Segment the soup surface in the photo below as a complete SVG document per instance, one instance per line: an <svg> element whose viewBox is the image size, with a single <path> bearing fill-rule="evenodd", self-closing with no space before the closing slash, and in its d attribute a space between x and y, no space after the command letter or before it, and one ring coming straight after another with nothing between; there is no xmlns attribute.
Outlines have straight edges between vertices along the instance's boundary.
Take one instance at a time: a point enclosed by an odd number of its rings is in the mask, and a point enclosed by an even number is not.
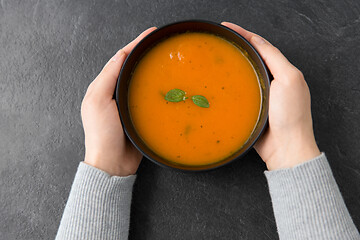
<svg viewBox="0 0 360 240"><path fill-rule="evenodd" d="M129 105L130 115L136 130L146 144L156 153L169 161L186 165L203 165L218 162L239 150L251 135L257 123L261 104L261 93L258 76L251 63L239 49L227 41L217 36L205 33L183 33L169 38L161 42L151 49L140 61L134 71L129 88ZM184 90L188 99L180 102L169 102L164 99L167 92L174 88ZM192 95L203 95L209 102L209 108L205 108L195 105L191 99Z"/></svg>

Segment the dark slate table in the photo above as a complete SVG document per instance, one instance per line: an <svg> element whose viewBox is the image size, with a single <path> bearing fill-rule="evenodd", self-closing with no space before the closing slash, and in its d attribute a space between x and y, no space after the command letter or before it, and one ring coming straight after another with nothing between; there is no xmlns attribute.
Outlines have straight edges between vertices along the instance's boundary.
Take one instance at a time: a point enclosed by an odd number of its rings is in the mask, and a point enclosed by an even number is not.
<svg viewBox="0 0 360 240"><path fill-rule="evenodd" d="M282 50L292 63L303 71L312 93L312 107L316 138L321 150L326 153L346 203L356 225L360 228L360 152L359 147L360 123L360 2L356 0L340 1L336 0L304 1L293 0L271 1L244 0L240 1L142 1L138 0L98 1L33 0L23 1L1 0L0 9L0 221L0 239L54 239L78 164L84 157L84 138L80 115L80 104L87 87L110 57L119 49L148 27L185 19L206 19L218 22L225 20L234 22L260 34ZM277 239L276 227L266 180L263 174L265 166L255 151L251 151L245 158L215 171L195 174L188 174L162 168L144 159L140 167L133 198L130 233L130 239Z"/></svg>

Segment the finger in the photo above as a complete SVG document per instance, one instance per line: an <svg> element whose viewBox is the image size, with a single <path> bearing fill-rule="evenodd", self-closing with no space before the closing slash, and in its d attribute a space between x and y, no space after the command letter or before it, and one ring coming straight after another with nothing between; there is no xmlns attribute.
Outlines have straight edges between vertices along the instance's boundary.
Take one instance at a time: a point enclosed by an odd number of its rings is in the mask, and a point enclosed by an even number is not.
<svg viewBox="0 0 360 240"><path fill-rule="evenodd" d="M100 73L91 84L91 94L94 94L96 98L107 98L112 99L114 92L118 76L120 72L120 70L125 60L126 56L126 55L123 49L121 49L111 58Z"/></svg>
<svg viewBox="0 0 360 240"><path fill-rule="evenodd" d="M279 77L283 75L293 71L296 69L278 49L272 45L267 41L258 35L248 31L232 23L224 22L221 24L230 28L237 32L250 42L255 48L259 53L275 79L284 79Z"/></svg>
<svg viewBox="0 0 360 240"><path fill-rule="evenodd" d="M147 35L151 32L155 30L157 28L155 27L151 27L144 31L135 39L124 47L121 49L124 50L125 54L128 55L139 42ZM108 64L112 61L110 61L103 67L106 68L107 64Z"/></svg>
<svg viewBox="0 0 360 240"><path fill-rule="evenodd" d="M149 28L143 32L135 39L123 48L124 52L128 55L137 44L147 35L158 28L154 27L150 27L152 28Z"/></svg>
<svg viewBox="0 0 360 240"><path fill-rule="evenodd" d="M146 30L142 33L134 40L122 49L117 52L108 62L100 73L93 82L93 86L92 93L99 97L106 97L112 99L116 85L117 80L122 66L124 62L127 55L129 54L139 41L140 41L148 34L152 31L157 29L153 27Z"/></svg>
<svg viewBox="0 0 360 240"><path fill-rule="evenodd" d="M235 31L241 35L248 41L250 41L251 36L252 38L253 33L248 31L245 29L235 24L228 22L222 22L221 24Z"/></svg>

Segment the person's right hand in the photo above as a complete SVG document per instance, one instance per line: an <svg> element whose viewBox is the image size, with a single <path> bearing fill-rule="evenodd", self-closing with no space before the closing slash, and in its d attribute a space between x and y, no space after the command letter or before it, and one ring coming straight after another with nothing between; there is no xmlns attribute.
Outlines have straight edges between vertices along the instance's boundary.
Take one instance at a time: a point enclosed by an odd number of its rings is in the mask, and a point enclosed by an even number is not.
<svg viewBox="0 0 360 240"><path fill-rule="evenodd" d="M289 168L312 159L321 154L315 141L313 130L311 112L310 93L302 73L288 61L280 51L263 38L236 25L228 22L222 22L223 25L232 29L237 32L245 38L256 48L268 67L274 78L270 86L269 109L269 127L263 135L255 145L255 149L266 164L269 170L274 170L284 168Z"/></svg>

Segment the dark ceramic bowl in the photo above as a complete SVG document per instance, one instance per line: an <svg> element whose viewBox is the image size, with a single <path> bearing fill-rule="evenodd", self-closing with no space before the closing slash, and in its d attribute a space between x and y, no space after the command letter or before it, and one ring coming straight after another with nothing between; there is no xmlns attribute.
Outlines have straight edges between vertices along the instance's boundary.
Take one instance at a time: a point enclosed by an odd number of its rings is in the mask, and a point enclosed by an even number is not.
<svg viewBox="0 0 360 240"><path fill-rule="evenodd" d="M125 132L130 140L145 157L160 165L188 171L199 171L213 169L224 165L242 157L249 151L260 136L264 130L267 123L268 113L268 106L270 79L266 66L260 56L255 49L251 46L249 42L236 32L222 25L206 21L194 20L190 21L186 21L173 23L160 28L152 32L141 41L132 51L127 58L122 68L118 79L115 96L122 124ZM145 53L159 42L175 34L183 33L185 32L204 32L216 35L228 40L229 42L247 52L250 60L255 67L259 77L262 94L262 105L260 115L254 131L246 143L237 152L223 160L209 165L193 166L177 164L169 161L154 153L142 140L136 131L132 123L128 106L128 92L129 84L131 80L132 74L137 64Z"/></svg>

